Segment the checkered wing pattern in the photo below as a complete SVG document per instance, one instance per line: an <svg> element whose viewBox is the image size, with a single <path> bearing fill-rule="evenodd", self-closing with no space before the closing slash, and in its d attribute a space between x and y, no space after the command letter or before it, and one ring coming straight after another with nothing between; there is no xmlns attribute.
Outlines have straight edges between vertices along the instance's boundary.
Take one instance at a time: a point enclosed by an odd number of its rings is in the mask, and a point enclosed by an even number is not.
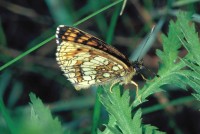
<svg viewBox="0 0 200 134"><path fill-rule="evenodd" d="M130 82L133 74L134 70L129 61L126 57L113 47L106 45L106 43L95 37L91 35L73 27L70 27L62 25L57 28L56 35L56 40L58 45L57 49L56 58L64 74L68 79L74 85L77 90L89 88L92 85L100 85L108 83L115 81L119 82L126 83Z"/></svg>

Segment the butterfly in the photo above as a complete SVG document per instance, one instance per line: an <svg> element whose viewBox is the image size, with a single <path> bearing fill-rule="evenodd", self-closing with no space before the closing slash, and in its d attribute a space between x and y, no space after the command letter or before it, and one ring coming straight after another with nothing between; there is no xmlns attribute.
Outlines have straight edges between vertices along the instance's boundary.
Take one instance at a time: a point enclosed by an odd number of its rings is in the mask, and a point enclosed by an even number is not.
<svg viewBox="0 0 200 134"><path fill-rule="evenodd" d="M139 73L144 68L143 61L136 61L132 62L124 55L119 51L113 47L108 45L103 41L92 35L80 30L76 28L63 25L57 26L56 35L56 43L58 44L57 49L56 55L56 59L60 67L64 74L68 79L74 86L76 90L86 89L94 85L100 85L111 84L110 89L112 93L112 88L116 83L124 84L128 84L130 83L136 85L136 94L138 90L138 84L132 80L133 76Z"/></svg>

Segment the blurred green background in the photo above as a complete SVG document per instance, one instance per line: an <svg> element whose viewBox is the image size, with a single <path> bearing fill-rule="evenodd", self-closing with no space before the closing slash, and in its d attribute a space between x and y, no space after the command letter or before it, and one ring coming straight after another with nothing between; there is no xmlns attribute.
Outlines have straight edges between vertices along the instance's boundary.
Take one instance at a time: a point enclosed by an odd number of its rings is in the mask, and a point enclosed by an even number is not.
<svg viewBox="0 0 200 134"><path fill-rule="evenodd" d="M80 91L76 91L70 83L63 75L55 60L56 45L55 39L0 72L0 91L5 105L12 117L16 118L23 115L29 107L29 93L32 92L42 99L43 102L48 105L54 115L58 117L64 128L69 130L73 133L90 133L91 129L93 109L96 95L96 90L92 89ZM71 26L81 19L116 1L113 0L55 0L33 1L20 0L12 1L0 0L0 65L3 65L25 51L39 43L54 35L57 26L62 24ZM195 14L194 20L196 23L197 30L199 30L199 24L200 2L197 0L147 0L128 0L123 15L118 17L113 36L112 45L132 60L136 60L137 56L140 51L141 43L148 34L154 25L158 26L156 35L152 35L154 40L141 54L144 60L144 64L153 71L157 72L159 60L155 53L156 49L162 49L162 42L160 37L161 33L167 33L168 29L169 20L174 19L178 10L190 11ZM175 87L165 86L166 92L158 93L151 96L148 102L142 104L143 112L143 122L146 124L151 124L158 127L162 131L172 134L198 134L200 131L200 115L199 111L200 105L194 98L190 96L190 92L178 89ZM117 9L121 9L122 3L121 3L85 21L77 26L80 29L96 36L101 39L106 41L108 35L108 30L113 14ZM0 130L5 130L4 133L8 129L4 119L0 112ZM101 117L101 124L107 123L107 113L102 108ZM141 87L145 82L139 75L133 78ZM150 73L145 71L147 78L155 77ZM181 48L180 55L185 55L186 51ZM103 124L98 127L103 130ZM133 88L131 85L126 87Z"/></svg>

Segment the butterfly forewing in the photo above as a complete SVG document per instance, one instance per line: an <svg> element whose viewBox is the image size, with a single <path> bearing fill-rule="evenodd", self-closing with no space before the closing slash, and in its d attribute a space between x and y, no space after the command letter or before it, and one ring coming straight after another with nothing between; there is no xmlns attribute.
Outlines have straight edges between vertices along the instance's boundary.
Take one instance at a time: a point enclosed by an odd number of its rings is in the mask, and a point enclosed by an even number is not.
<svg viewBox="0 0 200 134"><path fill-rule="evenodd" d="M99 85L112 82L113 81L124 81L128 75L134 71L129 61L126 57L113 47L109 46L104 42L97 38L76 28L61 25L57 28L56 35L58 47L57 48L56 58L64 74L68 79L74 85L77 90L88 88L92 85ZM126 83L128 82L123 82Z"/></svg>

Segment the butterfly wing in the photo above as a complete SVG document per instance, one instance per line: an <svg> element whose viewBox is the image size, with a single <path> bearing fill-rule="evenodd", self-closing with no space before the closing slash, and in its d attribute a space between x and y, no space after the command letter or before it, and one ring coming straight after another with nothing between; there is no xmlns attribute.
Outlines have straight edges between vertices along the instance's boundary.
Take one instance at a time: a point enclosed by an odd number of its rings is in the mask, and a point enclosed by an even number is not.
<svg viewBox="0 0 200 134"><path fill-rule="evenodd" d="M122 79L133 70L128 59L116 49L110 46L106 45L106 43L97 38L78 29L72 27L62 26L57 27L56 35L58 47L57 48L56 58L64 74L68 79L74 85L77 90L88 88L92 85L98 85L107 83L116 79L120 80Z"/></svg>

